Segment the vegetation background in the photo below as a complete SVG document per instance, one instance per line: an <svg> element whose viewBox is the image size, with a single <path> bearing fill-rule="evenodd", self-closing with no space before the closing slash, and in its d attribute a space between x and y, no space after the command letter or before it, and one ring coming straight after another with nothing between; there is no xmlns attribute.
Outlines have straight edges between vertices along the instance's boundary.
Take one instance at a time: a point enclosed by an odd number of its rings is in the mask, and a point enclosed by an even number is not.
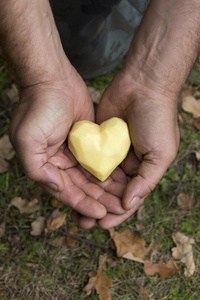
<svg viewBox="0 0 200 300"><path fill-rule="evenodd" d="M200 165L198 153L200 153L200 119L184 111L182 107L182 99L188 95L200 100L200 66L197 62L184 86L183 91L180 96L179 111L179 121L181 137L179 149L176 159L169 168L156 188L146 200L141 209L121 225L116 227L115 231L119 232L124 229L128 229L135 236L145 241L147 246L151 244L156 245L156 250L147 258L156 264L161 258L164 263L171 260L180 267L179 271L160 280L159 274L148 275L143 264L117 256L115 246L108 230L97 228L86 230L76 228L70 219L70 209L61 206L46 193L39 189L35 183L26 178L14 154L6 168L0 175L0 300L15 299L49 299L75 299L121 299L125 300L142 299L188 299L200 299L200 225L199 221L200 211ZM14 81L8 72L3 58L0 62L0 139L8 133L10 121L17 105L18 97ZM189 277L184 276L184 263L172 258L172 249L175 245L171 234L178 231L189 237L194 239L193 250L194 262L196 267L193 275ZM99 256L107 253L106 268L101 269L101 273L109 278L112 283L112 287L106 288L110 292L109 296L98 295L96 289L83 290L91 276L96 276L99 266ZM99 97L121 66L120 63L114 71L106 75L87 82L94 99L94 105L98 104ZM42 230L37 236L30 233L32 224L38 217L42 217L43 226L46 230ZM70 240L64 236L70 232L80 240ZM50 222L57 216L60 222L58 228ZM13 204L18 197L18 207ZM47 226L51 223L52 227Z"/></svg>

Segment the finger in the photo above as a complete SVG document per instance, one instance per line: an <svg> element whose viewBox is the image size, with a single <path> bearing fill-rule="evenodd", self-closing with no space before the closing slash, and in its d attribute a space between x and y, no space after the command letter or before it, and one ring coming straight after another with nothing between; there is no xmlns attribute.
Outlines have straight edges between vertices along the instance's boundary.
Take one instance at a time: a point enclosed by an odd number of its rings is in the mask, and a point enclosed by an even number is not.
<svg viewBox="0 0 200 300"><path fill-rule="evenodd" d="M137 205L133 208L125 212L124 214L120 215L116 215L109 213L103 218L102 219L97 221L97 223L101 228L106 229L114 227L120 224L126 220L128 218L136 211L143 202L144 201L144 197L142 200L141 198Z"/></svg>
<svg viewBox="0 0 200 300"><path fill-rule="evenodd" d="M99 180L89 172L80 166L77 167L83 172L90 182L92 182L100 187L105 191L110 193L121 199L123 194L124 189L127 183L127 178L124 172L118 167L114 170L112 174L104 181L102 182Z"/></svg>
<svg viewBox="0 0 200 300"><path fill-rule="evenodd" d="M168 167L172 160L170 160L160 157L159 159L151 158L149 154L145 156L138 169L137 174L135 177L133 177L126 187L124 191L122 202L123 207L127 210L135 207L140 199L147 196L153 190L160 180Z"/></svg>
<svg viewBox="0 0 200 300"><path fill-rule="evenodd" d="M60 170L63 180L65 184L64 189L60 192L55 192L55 190L52 190L48 185L42 184L41 185L44 189L66 205L71 207L78 212L83 215L88 217L92 217L96 219L98 219L102 218L106 215L107 211L105 207L95 199L85 194L85 193L81 188L81 187L74 185L73 181L71 180L70 176L67 172L67 171Z"/></svg>
<svg viewBox="0 0 200 300"><path fill-rule="evenodd" d="M45 184L55 191L62 191L64 187L64 182L59 170L51 161L48 161L48 156L45 149L41 148L41 146L36 143L32 143L32 139L28 140L28 137L25 142L19 142L15 148L18 154L19 152L19 156L18 158L20 162L24 169L25 173L28 178L41 184ZM33 146L31 148L29 144Z"/></svg>
<svg viewBox="0 0 200 300"><path fill-rule="evenodd" d="M120 168L122 167L117 167L111 174L110 176L114 182L123 184L127 184L127 179L126 175L122 169Z"/></svg>
<svg viewBox="0 0 200 300"><path fill-rule="evenodd" d="M44 184L52 190L58 192L56 191L61 192L64 188L64 182L59 169L51 163L48 162L46 163L38 169L37 167L33 167L33 169L31 170L26 171L26 173L27 177L39 183L40 184Z"/></svg>
<svg viewBox="0 0 200 300"><path fill-rule="evenodd" d="M73 169L66 170L70 177L73 182L73 184L81 188L84 193L88 196L95 199L103 205L105 206L106 210L115 214L123 214L124 210L121 205L121 199L118 197L114 195L104 191L104 189L96 184L90 181L80 170L81 169L73 168ZM121 197L123 192L124 189L124 185L118 183L116 188ZM91 175L89 178L93 177Z"/></svg>
<svg viewBox="0 0 200 300"><path fill-rule="evenodd" d="M96 219L87 217L85 217L81 215L75 211L73 210L71 214L72 221L76 223L78 223L79 227L83 228L84 229L89 229L97 225L97 223Z"/></svg>

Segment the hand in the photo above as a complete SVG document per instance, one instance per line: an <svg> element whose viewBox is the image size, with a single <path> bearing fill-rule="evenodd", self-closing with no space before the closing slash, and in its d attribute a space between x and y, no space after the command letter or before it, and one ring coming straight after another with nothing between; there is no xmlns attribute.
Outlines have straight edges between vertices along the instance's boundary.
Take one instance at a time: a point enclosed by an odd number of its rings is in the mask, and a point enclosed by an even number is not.
<svg viewBox="0 0 200 300"><path fill-rule="evenodd" d="M106 228L115 226L121 223L136 211L145 198L155 187L175 157L177 152L179 141L179 132L177 122L177 105L176 99L169 98L155 91L151 90L144 86L141 87L133 82L132 78L122 70L117 75L105 91L103 95L97 110L97 123L100 123L112 117L119 117L125 120L128 124L132 143L132 147L127 157L120 166L126 175L132 178L124 189L122 199L122 206L127 212L119 216L112 214L108 214L98 222L99 226Z"/></svg>
<svg viewBox="0 0 200 300"><path fill-rule="evenodd" d="M74 122L84 119L94 121L94 112L92 102L86 86L76 71L72 68L69 75L66 80L43 83L23 89L20 95L20 102L13 119L10 130L10 138L27 176L31 179L39 183L42 187L60 200L65 204L70 206L79 213L90 218L92 217L96 219L103 218L107 212L107 208L110 212L119 213L125 212L121 206L120 200L117 196L109 194L96 184L91 182L68 149L66 140L69 130ZM90 222L86 222L85 227L90 226ZM115 186L121 186L117 182Z"/></svg>

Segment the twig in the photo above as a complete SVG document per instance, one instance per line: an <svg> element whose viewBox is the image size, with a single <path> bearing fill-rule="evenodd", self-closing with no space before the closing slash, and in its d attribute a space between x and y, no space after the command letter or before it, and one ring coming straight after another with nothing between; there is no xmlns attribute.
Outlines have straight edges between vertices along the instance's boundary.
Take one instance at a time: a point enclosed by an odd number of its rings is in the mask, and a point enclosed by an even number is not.
<svg viewBox="0 0 200 300"><path fill-rule="evenodd" d="M65 232L61 230L58 230L54 232L56 232L61 235L65 236L70 237L76 240L91 246L103 249L107 251L111 249L110 247L107 247L101 244L96 243L91 241L87 239L82 238L76 235L70 234L72 233ZM13 230L4 232L2 236L13 235L23 233L30 233L32 229L30 228L25 229Z"/></svg>
<svg viewBox="0 0 200 300"><path fill-rule="evenodd" d="M107 247L101 244L96 243L91 241L87 239L82 238L76 235L74 235L70 233L58 230L57 233L63 235L63 236L67 236L72 238L83 243L87 244L91 246L97 247L105 250L109 250L110 248L111 247Z"/></svg>
<svg viewBox="0 0 200 300"><path fill-rule="evenodd" d="M4 232L2 235L2 236L13 235L23 233L27 233L31 232L32 229L31 228L27 228L27 229L13 230Z"/></svg>

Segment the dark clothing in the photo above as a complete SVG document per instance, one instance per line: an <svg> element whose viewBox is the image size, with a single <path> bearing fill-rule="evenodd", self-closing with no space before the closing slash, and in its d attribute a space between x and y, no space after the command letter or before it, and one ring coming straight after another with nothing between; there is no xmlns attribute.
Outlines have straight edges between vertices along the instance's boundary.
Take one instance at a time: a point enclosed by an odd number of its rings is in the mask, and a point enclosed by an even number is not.
<svg viewBox="0 0 200 300"><path fill-rule="evenodd" d="M148 6L149 0L50 0L51 5L55 20L61 39L64 50L67 56L71 62L84 79L95 77L105 73L113 69L116 65L124 56L127 52L133 37L136 29L140 22L145 10Z"/></svg>

